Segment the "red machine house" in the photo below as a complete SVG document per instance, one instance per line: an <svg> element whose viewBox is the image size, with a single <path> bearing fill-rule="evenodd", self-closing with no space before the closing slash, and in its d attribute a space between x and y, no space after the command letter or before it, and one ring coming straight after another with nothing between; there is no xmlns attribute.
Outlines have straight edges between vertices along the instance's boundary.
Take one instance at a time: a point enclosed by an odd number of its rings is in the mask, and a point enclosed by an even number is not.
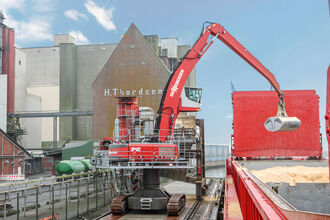
<svg viewBox="0 0 330 220"><path fill-rule="evenodd" d="M126 161L133 161L138 162L142 161L146 162L151 161L151 162L158 161L172 161L178 159L178 150L175 144L170 144L163 145L155 144L133 143L128 145L122 144L118 144L112 145L111 149L108 150L108 155L111 160Z"/></svg>

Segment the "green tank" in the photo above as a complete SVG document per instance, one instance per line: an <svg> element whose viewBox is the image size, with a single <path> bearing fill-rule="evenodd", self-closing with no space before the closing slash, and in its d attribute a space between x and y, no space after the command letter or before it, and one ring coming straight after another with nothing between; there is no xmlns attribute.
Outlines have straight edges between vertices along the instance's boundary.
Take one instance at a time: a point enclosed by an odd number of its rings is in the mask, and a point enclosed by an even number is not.
<svg viewBox="0 0 330 220"><path fill-rule="evenodd" d="M66 174L79 173L84 172L85 168L85 164L84 166L83 162L76 160L64 160L59 163L58 164L56 167L57 172L61 174L61 175Z"/></svg>
<svg viewBox="0 0 330 220"><path fill-rule="evenodd" d="M87 172L91 170L91 166L90 159L82 159L84 160L80 160L83 164L85 168L84 171L85 172Z"/></svg>

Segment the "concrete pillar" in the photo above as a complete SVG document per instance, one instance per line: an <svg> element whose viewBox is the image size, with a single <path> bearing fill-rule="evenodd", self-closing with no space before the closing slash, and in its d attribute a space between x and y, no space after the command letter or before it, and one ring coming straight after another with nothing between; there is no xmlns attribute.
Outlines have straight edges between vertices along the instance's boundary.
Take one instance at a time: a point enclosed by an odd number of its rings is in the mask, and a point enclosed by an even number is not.
<svg viewBox="0 0 330 220"><path fill-rule="evenodd" d="M57 117L53 117L53 148L56 148L57 146Z"/></svg>
<svg viewBox="0 0 330 220"><path fill-rule="evenodd" d="M60 111L64 112L67 111L76 111L76 99L77 77L77 49L75 44L69 43L60 44L60 96ZM65 140L69 139L71 140L75 139L75 117L66 117L64 118L60 118L60 140Z"/></svg>

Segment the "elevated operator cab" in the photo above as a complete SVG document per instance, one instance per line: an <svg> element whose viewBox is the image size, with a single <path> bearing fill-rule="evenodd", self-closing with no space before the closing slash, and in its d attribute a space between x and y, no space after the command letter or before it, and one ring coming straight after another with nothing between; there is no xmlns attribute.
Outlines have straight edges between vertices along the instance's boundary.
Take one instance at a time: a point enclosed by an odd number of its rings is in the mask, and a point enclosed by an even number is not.
<svg viewBox="0 0 330 220"><path fill-rule="evenodd" d="M200 111L200 109L202 105L202 88L184 87L181 94L181 102L180 111L185 112L193 112Z"/></svg>

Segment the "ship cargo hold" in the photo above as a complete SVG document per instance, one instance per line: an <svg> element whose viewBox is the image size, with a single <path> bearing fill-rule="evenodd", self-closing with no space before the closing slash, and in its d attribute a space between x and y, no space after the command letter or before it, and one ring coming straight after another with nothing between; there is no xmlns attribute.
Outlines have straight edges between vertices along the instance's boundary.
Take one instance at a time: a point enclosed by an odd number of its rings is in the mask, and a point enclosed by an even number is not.
<svg viewBox="0 0 330 220"><path fill-rule="evenodd" d="M233 92L233 127L234 133L232 137L232 156L227 159L226 164L225 198L224 213L224 219L330 219L329 173L328 160L322 159L322 146L320 132L319 109L319 98L314 90L297 90L293 91L284 91L286 107L288 115L296 115L301 121L301 126L298 130L289 132L270 132L263 128L263 123L268 116L277 112L276 106L277 98L275 91L267 91Z"/></svg>

